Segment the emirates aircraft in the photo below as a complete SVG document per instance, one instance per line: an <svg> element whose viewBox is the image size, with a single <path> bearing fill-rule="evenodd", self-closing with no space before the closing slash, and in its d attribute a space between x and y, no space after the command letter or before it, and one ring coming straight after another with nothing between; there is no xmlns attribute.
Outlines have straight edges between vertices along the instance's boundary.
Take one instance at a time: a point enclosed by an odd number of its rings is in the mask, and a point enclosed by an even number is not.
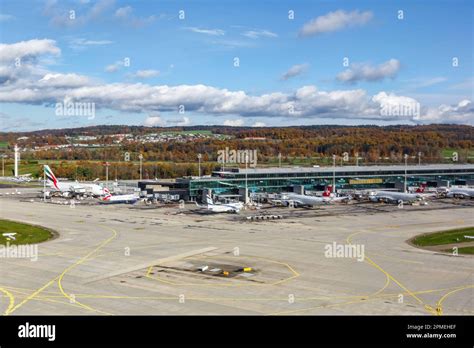
<svg viewBox="0 0 474 348"><path fill-rule="evenodd" d="M46 183L49 187L60 193L64 197L69 197L77 195L84 195L101 196L107 193L101 185L90 183L68 182L59 182L51 169L48 165L44 165L44 173L47 180Z"/></svg>

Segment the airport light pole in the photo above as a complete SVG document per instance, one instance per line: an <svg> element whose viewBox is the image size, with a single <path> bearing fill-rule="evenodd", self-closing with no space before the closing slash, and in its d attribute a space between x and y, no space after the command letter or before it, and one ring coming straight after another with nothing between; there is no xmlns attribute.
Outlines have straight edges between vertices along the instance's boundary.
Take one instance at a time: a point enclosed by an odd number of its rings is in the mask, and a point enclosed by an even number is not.
<svg viewBox="0 0 474 348"><path fill-rule="evenodd" d="M333 161L333 185L332 192L335 193L335 187L336 189L335 182L335 178L336 162L336 155L334 154L332 155Z"/></svg>
<svg viewBox="0 0 474 348"><path fill-rule="evenodd" d="M2 157L2 174L3 178L5 176L4 167L4 161L6 156L4 155L0 156Z"/></svg>
<svg viewBox="0 0 474 348"><path fill-rule="evenodd" d="M143 155L141 154L139 154L140 168L140 182L142 179L142 165Z"/></svg>
<svg viewBox="0 0 474 348"><path fill-rule="evenodd" d="M108 187L108 171L110 164L109 162L105 162L104 165L106 168L106 187Z"/></svg>
<svg viewBox="0 0 474 348"><path fill-rule="evenodd" d="M198 160L198 174L200 178L201 176L201 161L202 155L200 152L197 156Z"/></svg>
<svg viewBox="0 0 474 348"><path fill-rule="evenodd" d="M43 201L46 202L46 172L44 168L44 164L43 166Z"/></svg>
<svg viewBox="0 0 474 348"><path fill-rule="evenodd" d="M407 164L408 154L405 154L404 157L405 163L405 167L404 184L404 193L406 193L407 189Z"/></svg>
<svg viewBox="0 0 474 348"><path fill-rule="evenodd" d="M248 194L248 178L247 174L248 164L248 152L245 152L245 196L244 203L247 204Z"/></svg>

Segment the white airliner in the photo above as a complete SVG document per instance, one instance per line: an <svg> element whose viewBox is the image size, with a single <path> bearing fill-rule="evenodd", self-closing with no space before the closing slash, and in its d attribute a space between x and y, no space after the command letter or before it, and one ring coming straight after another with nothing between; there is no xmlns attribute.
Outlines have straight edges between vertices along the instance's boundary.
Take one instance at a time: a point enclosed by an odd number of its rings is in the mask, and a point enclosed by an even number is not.
<svg viewBox="0 0 474 348"><path fill-rule="evenodd" d="M294 206L312 206L331 203L338 202L347 201L353 198L350 196L339 196L341 197L335 196L332 192L332 186L328 186L328 188L323 192L322 196L314 196L304 195L293 193L287 193L283 194L281 200L285 205L289 205L292 200Z"/></svg>
<svg viewBox="0 0 474 348"><path fill-rule="evenodd" d="M453 187L449 188L447 193L446 196L449 197L455 197L470 198L474 198L474 188L462 187Z"/></svg>
<svg viewBox="0 0 474 348"><path fill-rule="evenodd" d="M206 195L206 205L199 205L196 201L196 204L199 208L208 210L208 211L216 213L238 213L243 207L244 206L242 202L231 203L219 204L214 203L214 202L210 195Z"/></svg>
<svg viewBox="0 0 474 348"><path fill-rule="evenodd" d="M418 201L423 201L423 196L418 193L409 193L390 191L376 191L369 195L370 200L376 202L401 203L399 202L408 203L412 203Z"/></svg>
<svg viewBox="0 0 474 348"><path fill-rule="evenodd" d="M29 182L32 180L31 177L32 174L30 173L28 174L26 174L20 175L11 179L12 181L20 183Z"/></svg>
<svg viewBox="0 0 474 348"><path fill-rule="evenodd" d="M132 204L136 203L139 199L138 195L133 194L117 195L112 195L108 189L104 187L105 196L101 198L101 203L112 204L116 204L123 203Z"/></svg>
<svg viewBox="0 0 474 348"><path fill-rule="evenodd" d="M101 196L106 194L105 189L101 186L97 184L88 183L68 182L59 182L51 169L48 165L44 165L44 172L47 179L48 186L58 191L65 197L69 197L75 195L84 195L89 194L93 196Z"/></svg>
<svg viewBox="0 0 474 348"><path fill-rule="evenodd" d="M313 206L318 205L325 204L329 203L329 198L327 197L321 197L304 195L293 193L284 193L286 194L282 194L282 196L281 200L283 204L288 205L292 202L295 207L298 206Z"/></svg>
<svg viewBox="0 0 474 348"><path fill-rule="evenodd" d="M332 203L336 202L340 202L352 200L352 196L348 195L349 196L337 196L333 193L333 189L332 185L328 185L324 192L323 193L322 197L326 199L326 202Z"/></svg>

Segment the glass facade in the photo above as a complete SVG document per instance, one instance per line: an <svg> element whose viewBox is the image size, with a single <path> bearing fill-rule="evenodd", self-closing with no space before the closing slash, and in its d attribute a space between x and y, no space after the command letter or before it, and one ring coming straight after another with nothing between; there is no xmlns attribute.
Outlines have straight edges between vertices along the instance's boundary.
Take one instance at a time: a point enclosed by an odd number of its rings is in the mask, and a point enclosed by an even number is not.
<svg viewBox="0 0 474 348"><path fill-rule="evenodd" d="M286 173L283 169L267 170L249 172L246 177L245 172L214 172L211 177L189 179L189 192L191 200L200 197L204 189L211 189L214 194L238 194L239 190L247 186L250 192L273 192L292 191L293 186L304 186L305 190L323 190L325 186L332 184L333 180L333 172L331 168L327 168L319 170L311 170L305 171L302 167L295 171L290 168ZM402 186L405 180L405 169L372 169L365 167L361 170L345 170L339 166L335 173L336 189L392 188ZM474 182L474 166L459 168L407 168L407 185L414 186L424 182L432 186L443 186L448 181L454 184L464 184Z"/></svg>

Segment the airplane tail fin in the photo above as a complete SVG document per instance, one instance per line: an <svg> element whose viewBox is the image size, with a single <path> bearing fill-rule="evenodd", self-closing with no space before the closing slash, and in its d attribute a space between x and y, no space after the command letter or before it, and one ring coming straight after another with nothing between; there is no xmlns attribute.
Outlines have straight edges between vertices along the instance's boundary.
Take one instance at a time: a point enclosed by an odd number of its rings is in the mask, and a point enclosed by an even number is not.
<svg viewBox="0 0 474 348"><path fill-rule="evenodd" d="M105 195L102 199L102 201L107 201L113 196L110 193L109 189L108 188L104 188L103 191L105 194Z"/></svg>
<svg viewBox="0 0 474 348"><path fill-rule="evenodd" d="M426 184L419 184L421 185L417 188L416 193L423 193L425 190Z"/></svg>
<svg viewBox="0 0 474 348"><path fill-rule="evenodd" d="M206 202L209 206L210 205L214 204L212 197L210 195L206 195Z"/></svg>
<svg viewBox="0 0 474 348"><path fill-rule="evenodd" d="M50 167L48 165L44 165L44 172L47 179L53 184L55 188L59 190L59 188L57 184L58 183L57 179L54 174Z"/></svg>
<svg viewBox="0 0 474 348"><path fill-rule="evenodd" d="M332 189L332 185L328 185L326 189L325 189L323 193L323 197L330 197L331 195Z"/></svg>

